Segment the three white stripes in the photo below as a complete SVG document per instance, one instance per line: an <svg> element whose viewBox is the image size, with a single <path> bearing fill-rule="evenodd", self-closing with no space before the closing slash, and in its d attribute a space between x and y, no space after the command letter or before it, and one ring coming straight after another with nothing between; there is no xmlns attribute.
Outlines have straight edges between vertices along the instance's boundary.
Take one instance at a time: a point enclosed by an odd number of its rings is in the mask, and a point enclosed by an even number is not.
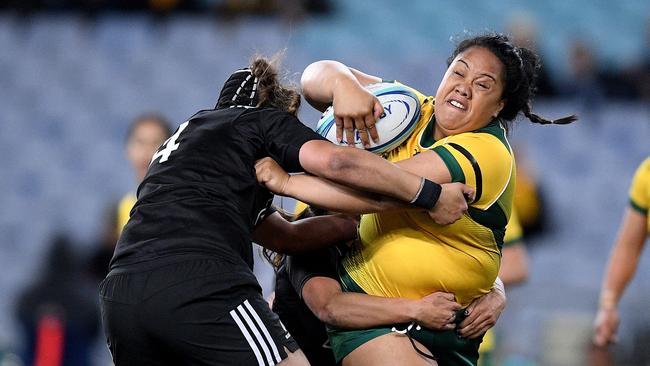
<svg viewBox="0 0 650 366"><path fill-rule="evenodd" d="M250 304L248 300L245 301L234 309L229 312L231 316L242 332L248 343L253 351L258 362L259 366L272 366L278 363L282 360L275 344L266 327L256 312ZM251 314L252 318L248 315ZM263 351L264 357L262 356Z"/></svg>

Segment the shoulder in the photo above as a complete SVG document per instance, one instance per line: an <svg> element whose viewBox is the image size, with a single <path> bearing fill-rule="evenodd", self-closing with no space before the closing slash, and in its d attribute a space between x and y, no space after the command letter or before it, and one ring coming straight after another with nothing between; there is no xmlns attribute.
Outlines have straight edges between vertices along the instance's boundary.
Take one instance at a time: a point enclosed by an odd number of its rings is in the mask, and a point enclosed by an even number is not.
<svg viewBox="0 0 650 366"><path fill-rule="evenodd" d="M473 205L480 208L490 207L514 182L515 168L515 160L504 133L501 137L497 131L486 131L480 130L447 137L436 142L433 149L442 159L451 173L452 181L462 182L474 187L477 191L477 201Z"/></svg>
<svg viewBox="0 0 650 366"><path fill-rule="evenodd" d="M449 136L438 141L434 144L434 150L439 151L443 149L449 154L468 161L472 164L478 164L481 168L490 169L501 167L509 167L514 161L514 157L510 146L503 130L499 127L492 127L484 129Z"/></svg>

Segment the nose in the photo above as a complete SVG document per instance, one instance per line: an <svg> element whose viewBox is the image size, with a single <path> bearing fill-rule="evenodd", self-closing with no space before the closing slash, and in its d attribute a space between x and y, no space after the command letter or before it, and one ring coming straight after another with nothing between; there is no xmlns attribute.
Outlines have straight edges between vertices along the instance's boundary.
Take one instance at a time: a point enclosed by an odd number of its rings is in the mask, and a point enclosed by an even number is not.
<svg viewBox="0 0 650 366"><path fill-rule="evenodd" d="M456 84L455 91L458 93L462 96L469 99L471 98L471 88L466 85L466 83L461 83L463 82Z"/></svg>

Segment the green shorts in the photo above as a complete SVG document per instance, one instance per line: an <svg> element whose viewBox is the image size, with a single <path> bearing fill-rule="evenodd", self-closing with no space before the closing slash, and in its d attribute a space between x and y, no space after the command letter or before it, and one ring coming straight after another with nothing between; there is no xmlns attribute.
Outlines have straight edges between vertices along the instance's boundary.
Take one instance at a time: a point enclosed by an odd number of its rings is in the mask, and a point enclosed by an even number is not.
<svg viewBox="0 0 650 366"><path fill-rule="evenodd" d="M437 359L440 366L477 366L479 355L478 349L483 337L472 339L463 338L454 331L438 331L412 326L409 331L410 336L426 347ZM410 324L395 324L395 325L359 330L345 330L328 326L328 333L333 351L337 362L339 362L356 348L377 337L393 332L393 329L404 330L408 328ZM344 291L349 292L365 293L352 279L340 265L339 274ZM463 309L457 313L456 322L460 323L465 317Z"/></svg>

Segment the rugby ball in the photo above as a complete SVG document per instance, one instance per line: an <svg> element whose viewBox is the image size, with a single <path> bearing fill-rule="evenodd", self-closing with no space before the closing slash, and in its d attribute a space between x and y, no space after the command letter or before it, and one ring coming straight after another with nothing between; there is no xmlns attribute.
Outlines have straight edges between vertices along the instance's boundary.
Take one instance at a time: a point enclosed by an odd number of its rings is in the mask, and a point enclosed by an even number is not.
<svg viewBox="0 0 650 366"><path fill-rule="evenodd" d="M378 98L384 109L382 116L375 125L380 138L379 144L370 140L371 146L366 150L379 154L391 150L404 142L414 130L420 117L420 102L416 94L408 88L400 84L383 82L367 85L366 88ZM345 131L343 137L343 141L337 141L333 106L330 106L324 113L318 122L315 131L330 141L338 145L347 145ZM359 131L355 129L355 147L364 148L359 135Z"/></svg>

